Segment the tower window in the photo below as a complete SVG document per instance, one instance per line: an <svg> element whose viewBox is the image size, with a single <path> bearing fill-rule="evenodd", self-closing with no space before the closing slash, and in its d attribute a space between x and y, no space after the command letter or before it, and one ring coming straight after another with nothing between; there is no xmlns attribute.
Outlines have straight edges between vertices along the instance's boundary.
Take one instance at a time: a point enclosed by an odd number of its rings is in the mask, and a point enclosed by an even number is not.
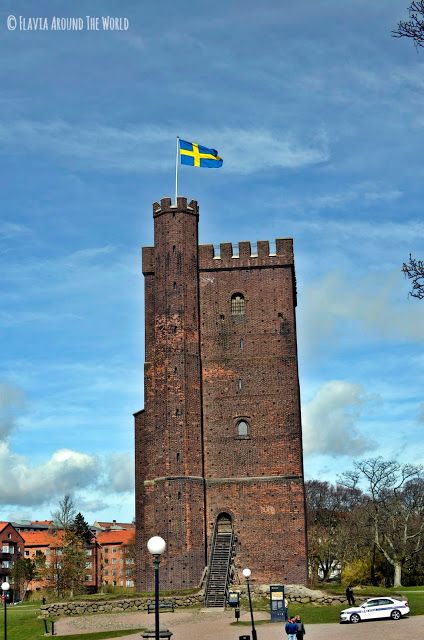
<svg viewBox="0 0 424 640"><path fill-rule="evenodd" d="M242 339L240 339L240 349L243 350L244 348L244 340Z"/></svg>
<svg viewBox="0 0 424 640"><path fill-rule="evenodd" d="M235 293L231 298L231 314L234 315L244 315L245 311L245 301L244 296L240 293Z"/></svg>
<svg viewBox="0 0 424 640"><path fill-rule="evenodd" d="M243 420L242 420L237 423L237 431L238 437L248 437L249 435L249 426L247 422Z"/></svg>

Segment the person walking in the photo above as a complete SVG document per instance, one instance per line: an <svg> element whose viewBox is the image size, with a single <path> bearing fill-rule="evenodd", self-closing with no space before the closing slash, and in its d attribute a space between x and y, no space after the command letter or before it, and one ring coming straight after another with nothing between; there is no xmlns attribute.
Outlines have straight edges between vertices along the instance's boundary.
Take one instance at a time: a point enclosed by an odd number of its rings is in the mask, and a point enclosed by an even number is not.
<svg viewBox="0 0 424 640"><path fill-rule="evenodd" d="M285 631L287 635L287 640L297 640L296 636L297 630L297 625L294 619L295 618L289 618L289 619L285 626Z"/></svg>
<svg viewBox="0 0 424 640"><path fill-rule="evenodd" d="M348 601L349 606L354 606L355 604L355 600L353 592L353 590L350 584L349 584L346 589L346 597Z"/></svg>
<svg viewBox="0 0 424 640"><path fill-rule="evenodd" d="M304 636L306 633L304 625L299 615L298 614L295 618L295 622L297 627L296 636L297 640L303 640Z"/></svg>

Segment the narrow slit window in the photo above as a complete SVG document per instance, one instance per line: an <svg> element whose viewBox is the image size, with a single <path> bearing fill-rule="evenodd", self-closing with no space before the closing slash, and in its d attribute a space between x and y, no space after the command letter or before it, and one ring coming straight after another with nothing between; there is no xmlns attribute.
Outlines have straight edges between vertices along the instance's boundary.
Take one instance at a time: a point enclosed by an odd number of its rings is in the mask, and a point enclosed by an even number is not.
<svg viewBox="0 0 424 640"><path fill-rule="evenodd" d="M240 293L235 293L231 298L231 314L234 315L244 315L245 313L245 300L244 296Z"/></svg>

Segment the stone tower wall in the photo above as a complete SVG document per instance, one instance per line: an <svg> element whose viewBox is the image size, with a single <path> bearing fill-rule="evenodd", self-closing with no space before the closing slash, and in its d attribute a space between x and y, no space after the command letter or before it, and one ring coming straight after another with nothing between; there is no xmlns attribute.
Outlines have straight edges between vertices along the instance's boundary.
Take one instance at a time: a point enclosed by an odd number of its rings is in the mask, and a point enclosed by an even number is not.
<svg viewBox="0 0 424 640"><path fill-rule="evenodd" d="M145 387L145 415L139 418L136 434L136 448L138 459L136 473L136 489L138 537L139 588L151 589L153 585L152 560L146 549L146 542L152 535L161 535L167 542L167 550L161 562L161 584L164 589L179 589L197 586L205 565L204 466L203 461L198 276L198 211L196 202L187 203L186 198L178 198L178 206L172 206L169 198L154 204L155 248L143 249L143 272L145 276L146 336Z"/></svg>
<svg viewBox="0 0 424 640"><path fill-rule="evenodd" d="M198 203L179 198L177 208L167 198L154 205L155 247L143 248L143 272L145 276L146 340L145 386L145 411L136 414L136 505L138 540L138 588L152 588L152 563L145 549L150 535L160 535L168 541L168 548L161 563L161 583L164 588L184 588L198 585L208 559L215 522L220 513L230 513L237 538L236 567L250 566L255 582L306 583L307 577L305 516L295 314L296 296L292 240L278 239L272 252L267 241L258 242L256 249L247 242L238 243L238 252L230 243L221 244L216 254L212 245L197 245ZM240 293L245 301L245 314L232 314L231 296ZM241 419L249 424L247 436L239 436L238 423Z"/></svg>
<svg viewBox="0 0 424 640"><path fill-rule="evenodd" d="M303 583L307 580L301 424L297 361L295 310L296 300L292 244L291 240L276 240L275 254L271 255L268 242L258 242L256 251L247 243L239 243L238 251L229 244L221 244L218 258L210 246L200 246L201 354L202 358L204 434L208 542L210 546L216 519L220 512L231 513L238 542L236 564L239 569L250 565L257 581L265 583L278 581ZM241 293L245 301L245 314L232 314L231 296ZM249 424L248 436L239 436L237 426L240 419Z"/></svg>

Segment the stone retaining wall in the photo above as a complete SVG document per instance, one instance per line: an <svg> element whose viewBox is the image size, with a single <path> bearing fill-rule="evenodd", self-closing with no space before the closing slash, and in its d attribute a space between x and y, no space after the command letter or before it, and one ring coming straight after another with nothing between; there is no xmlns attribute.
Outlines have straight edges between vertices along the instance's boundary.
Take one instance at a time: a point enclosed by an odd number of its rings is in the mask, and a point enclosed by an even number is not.
<svg viewBox="0 0 424 640"><path fill-rule="evenodd" d="M40 608L42 617L57 617L116 612L133 611L147 611L148 603L154 603L154 597L127 598L120 600L85 600L70 602L61 602L42 605ZM319 590L314 590L301 586L287 586L284 592L289 603L314 603L319 605L338 604L347 602L343 595L331 595ZM176 608L181 607L188 607L203 604L204 596L201 592L197 594L168 597L164 596L160 600L174 600ZM269 584L253 588L254 595L269 595ZM245 596L247 592L245 585L232 588Z"/></svg>
<svg viewBox="0 0 424 640"><path fill-rule="evenodd" d="M139 598L128 598L120 600L101 600L97 601L89 600L85 600L70 602L60 602L43 605L40 607L42 617L49 617L72 616L80 615L116 612L135 611L147 611L148 603L154 603L154 597L141 597ZM176 607L186 607L196 605L203 602L203 594L190 595L170 597L164 597L160 600L173 600Z"/></svg>

